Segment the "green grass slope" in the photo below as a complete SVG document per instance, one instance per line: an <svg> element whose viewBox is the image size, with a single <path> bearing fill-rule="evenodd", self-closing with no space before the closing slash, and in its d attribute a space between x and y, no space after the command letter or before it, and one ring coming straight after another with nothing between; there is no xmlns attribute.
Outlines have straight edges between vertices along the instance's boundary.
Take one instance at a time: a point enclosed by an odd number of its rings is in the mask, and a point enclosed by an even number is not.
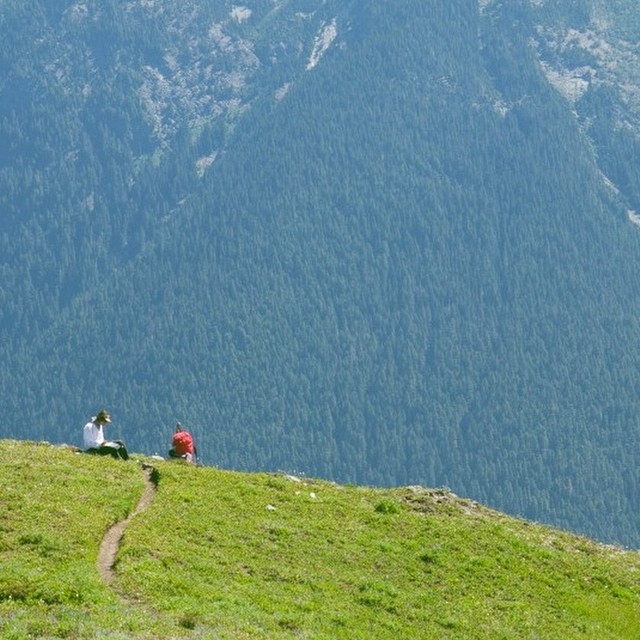
<svg viewBox="0 0 640 640"><path fill-rule="evenodd" d="M329 639L438 638L640 638L640 554L593 543L587 539L506 516L443 491L417 488L374 489L271 474L248 474L153 460L157 488L151 505L132 519L122 537L111 587L101 582L96 565L100 543L108 527L132 513L144 490L143 458L134 456L128 463L88 456L47 444L4 440L0 448L0 638L218 638L222 639L299 638Z"/></svg>

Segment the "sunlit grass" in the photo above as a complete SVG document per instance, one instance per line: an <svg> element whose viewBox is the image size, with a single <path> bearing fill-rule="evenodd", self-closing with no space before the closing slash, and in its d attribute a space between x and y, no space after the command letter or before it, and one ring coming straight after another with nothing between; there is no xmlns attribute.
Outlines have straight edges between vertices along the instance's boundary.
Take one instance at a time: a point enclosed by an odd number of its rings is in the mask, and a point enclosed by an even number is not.
<svg viewBox="0 0 640 640"><path fill-rule="evenodd" d="M108 525L128 515L144 490L140 462L125 463L76 454L50 446L0 441L0 453L13 462L0 468L2 487L0 537L0 637L135 638L168 637L237 638L363 638L640 638L640 556L562 532L507 517L441 491L342 487L328 482L266 474L248 474L153 460L159 485L152 506L129 523L119 553L113 590L100 583L95 566L98 545Z"/></svg>
<svg viewBox="0 0 640 640"><path fill-rule="evenodd" d="M154 637L155 623L142 612L134 612L115 593L101 582L96 567L97 554L103 536L108 527L127 516L134 508L144 487L140 466L136 463L120 464L113 460L77 454L72 451L43 444L0 441L0 488L0 638L73 638Z"/></svg>

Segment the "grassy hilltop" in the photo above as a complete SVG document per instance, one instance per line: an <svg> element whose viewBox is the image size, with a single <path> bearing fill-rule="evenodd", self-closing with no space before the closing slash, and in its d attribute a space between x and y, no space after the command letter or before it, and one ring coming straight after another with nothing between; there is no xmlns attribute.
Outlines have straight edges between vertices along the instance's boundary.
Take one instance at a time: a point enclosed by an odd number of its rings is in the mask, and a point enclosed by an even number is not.
<svg viewBox="0 0 640 640"><path fill-rule="evenodd" d="M134 457L128 463L83 455L50 444L0 440L0 638L218 638L222 639L305 638L313 639L510 638L640 638L640 555L503 515L445 491L416 488L373 489L274 474L249 474ZM111 586L102 581L97 567L100 545L109 527L133 512L145 489L144 462L154 464L155 492L151 504L129 521L119 547Z"/></svg>

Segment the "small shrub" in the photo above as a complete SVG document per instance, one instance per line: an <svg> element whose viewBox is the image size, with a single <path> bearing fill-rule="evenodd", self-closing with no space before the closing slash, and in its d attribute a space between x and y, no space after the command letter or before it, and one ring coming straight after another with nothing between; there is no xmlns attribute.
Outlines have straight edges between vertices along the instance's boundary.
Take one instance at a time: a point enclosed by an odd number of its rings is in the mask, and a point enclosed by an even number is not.
<svg viewBox="0 0 640 640"><path fill-rule="evenodd" d="M427 565L431 565L438 564L440 560L438 552L433 550L431 550L424 553L420 556L420 560Z"/></svg>
<svg viewBox="0 0 640 640"><path fill-rule="evenodd" d="M388 499L384 499L376 505L375 510L377 513L388 514L396 514L400 512L401 508L400 504L394 501Z"/></svg>
<svg viewBox="0 0 640 640"><path fill-rule="evenodd" d="M193 630L197 627L197 616L188 613L181 617L178 622L179 626L186 629Z"/></svg>
<svg viewBox="0 0 640 640"><path fill-rule="evenodd" d="M43 542L43 538L42 534L36 533L25 534L21 535L18 539L19 544L24 545L38 545Z"/></svg>

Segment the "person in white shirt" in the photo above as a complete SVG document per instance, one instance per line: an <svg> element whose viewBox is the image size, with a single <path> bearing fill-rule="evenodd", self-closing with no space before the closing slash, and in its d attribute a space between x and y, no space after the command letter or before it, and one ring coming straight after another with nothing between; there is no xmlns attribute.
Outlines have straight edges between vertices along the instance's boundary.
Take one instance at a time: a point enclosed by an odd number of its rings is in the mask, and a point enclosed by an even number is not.
<svg viewBox="0 0 640 640"><path fill-rule="evenodd" d="M83 438L85 451L90 454L105 455L110 455L116 459L128 460L129 456L125 446L123 442L119 440L106 440L104 436L103 428L106 424L111 423L111 419L107 410L103 409L84 426Z"/></svg>

